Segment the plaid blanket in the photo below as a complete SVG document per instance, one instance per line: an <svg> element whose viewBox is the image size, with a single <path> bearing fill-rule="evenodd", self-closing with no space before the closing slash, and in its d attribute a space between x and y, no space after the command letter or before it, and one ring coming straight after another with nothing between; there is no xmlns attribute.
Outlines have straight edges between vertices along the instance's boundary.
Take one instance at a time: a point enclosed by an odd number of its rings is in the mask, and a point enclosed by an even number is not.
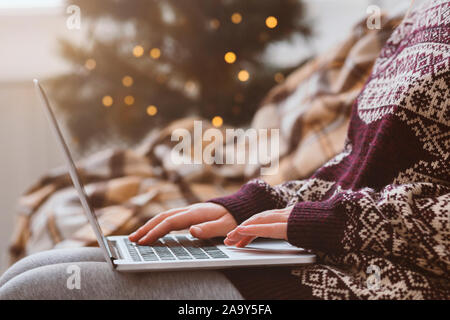
<svg viewBox="0 0 450 320"><path fill-rule="evenodd" d="M316 57L294 72L281 84L275 87L268 93L250 126L251 128L280 129L280 161L278 174L261 177L272 185L288 180L306 178L319 167L343 149L352 105L370 73L373 63L384 43L401 19L382 16L382 29L368 30L365 19L356 25L347 39L332 49ZM153 133L136 148L124 150L106 150L93 155L77 164L89 198L96 212L102 229L106 235L127 234L161 211L225 195L236 191L243 183L259 175L259 167L254 165L175 165L169 155L176 142L170 140L174 129L184 128L192 133L195 120L202 119L184 118L171 124L162 130ZM43 177L20 198L16 225L10 247L10 260L13 262L28 254L47 249L96 245L96 241L66 170L61 168L52 171ZM211 127L210 121L202 121L204 131ZM248 142L244 147L250 152L252 144Z"/></svg>

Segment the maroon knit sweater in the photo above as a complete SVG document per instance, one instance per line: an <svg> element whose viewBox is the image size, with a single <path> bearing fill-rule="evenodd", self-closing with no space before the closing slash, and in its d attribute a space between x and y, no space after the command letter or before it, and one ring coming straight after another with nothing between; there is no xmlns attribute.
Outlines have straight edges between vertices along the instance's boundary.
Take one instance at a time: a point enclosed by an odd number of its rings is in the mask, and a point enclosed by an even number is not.
<svg viewBox="0 0 450 320"><path fill-rule="evenodd" d="M320 258L318 264L294 268L277 268L270 270L271 277L267 277L267 270L240 270L227 273L247 298L416 298L450 298L450 112L449 108L450 62L450 1L433 0L415 11L394 31L375 63L371 76L354 104L346 145L344 151L317 170L309 180L292 181L273 187L260 180L254 180L246 184L236 193L230 196L209 200L225 206L239 224L256 213L295 204L288 220L288 240L291 244L316 251ZM367 280L376 270L376 285L368 285Z"/></svg>

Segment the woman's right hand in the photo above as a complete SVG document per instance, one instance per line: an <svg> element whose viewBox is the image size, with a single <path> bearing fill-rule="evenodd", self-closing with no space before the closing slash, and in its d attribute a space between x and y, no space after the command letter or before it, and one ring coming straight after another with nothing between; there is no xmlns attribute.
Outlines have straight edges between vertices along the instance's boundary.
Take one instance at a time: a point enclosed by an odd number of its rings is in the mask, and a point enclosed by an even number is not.
<svg viewBox="0 0 450 320"><path fill-rule="evenodd" d="M149 245L170 232L176 230L182 230L188 228L191 234L196 238L203 239L221 236L225 236L237 226L235 219L223 206L213 203L199 203L182 208L172 209L161 213L152 218L145 224L129 236L130 241L136 242L140 245Z"/></svg>

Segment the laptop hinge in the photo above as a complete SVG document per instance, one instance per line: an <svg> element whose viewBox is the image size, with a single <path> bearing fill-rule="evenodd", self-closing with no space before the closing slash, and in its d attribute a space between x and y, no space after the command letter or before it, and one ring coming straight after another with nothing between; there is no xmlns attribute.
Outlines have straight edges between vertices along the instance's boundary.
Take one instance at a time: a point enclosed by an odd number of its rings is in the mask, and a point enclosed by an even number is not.
<svg viewBox="0 0 450 320"><path fill-rule="evenodd" d="M118 250L116 241L108 240L107 238L107 243L110 251L113 258L117 260L121 260L122 258L121 253L120 255L120 250Z"/></svg>

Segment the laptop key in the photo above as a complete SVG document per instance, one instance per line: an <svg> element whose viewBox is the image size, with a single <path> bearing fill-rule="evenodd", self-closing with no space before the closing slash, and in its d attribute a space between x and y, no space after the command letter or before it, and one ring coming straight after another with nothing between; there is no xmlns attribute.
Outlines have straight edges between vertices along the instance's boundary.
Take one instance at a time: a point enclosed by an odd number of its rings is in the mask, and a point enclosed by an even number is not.
<svg viewBox="0 0 450 320"><path fill-rule="evenodd" d="M194 240L194 245L195 245L202 248L201 249L207 253L210 257L214 259L229 258L228 255L227 255L210 241L208 240Z"/></svg>
<svg viewBox="0 0 450 320"><path fill-rule="evenodd" d="M151 247L145 246L137 246L139 252L144 260L145 261L159 261L159 259L158 257Z"/></svg>
<svg viewBox="0 0 450 320"><path fill-rule="evenodd" d="M209 259L209 256L200 248L196 246L194 242L190 240L185 236L178 236L176 237L178 241L195 259Z"/></svg>
<svg viewBox="0 0 450 320"><path fill-rule="evenodd" d="M126 238L125 242L127 249L133 261L138 261L136 262L142 261L137 251L135 246L127 239Z"/></svg>
<svg viewBox="0 0 450 320"><path fill-rule="evenodd" d="M162 243L161 240L158 240L158 241L150 247L154 249L154 250L161 260L176 260L175 256L172 253L165 244Z"/></svg>
<svg viewBox="0 0 450 320"><path fill-rule="evenodd" d="M171 252L175 255L177 259L182 260L192 260L193 258L189 253L182 245L172 238L170 237L164 237L163 239L165 244L167 245Z"/></svg>

